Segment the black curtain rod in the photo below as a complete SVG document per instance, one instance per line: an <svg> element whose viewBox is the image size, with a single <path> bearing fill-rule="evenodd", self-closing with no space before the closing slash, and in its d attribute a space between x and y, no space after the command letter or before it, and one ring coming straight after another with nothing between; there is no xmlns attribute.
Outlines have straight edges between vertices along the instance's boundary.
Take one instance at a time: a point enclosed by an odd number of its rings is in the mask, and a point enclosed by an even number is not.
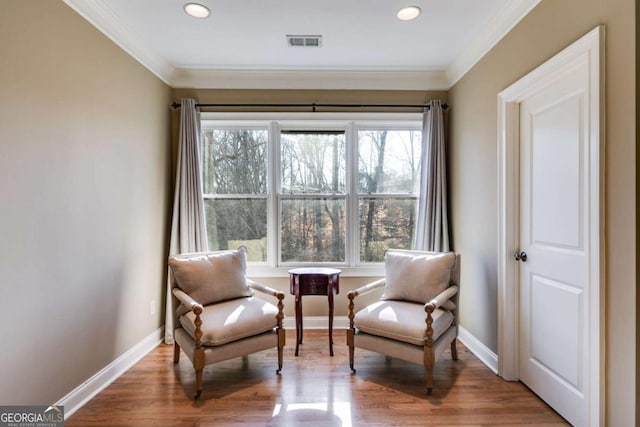
<svg viewBox="0 0 640 427"><path fill-rule="evenodd" d="M316 108L389 108L429 108L429 104L336 104L314 103L293 103L289 104L261 103L240 103L236 104L220 103L203 103L194 105L197 107L252 107L266 108L270 107L283 108L312 108L312 112L316 112ZM175 109L182 107L180 103L175 102L170 105ZM448 105L446 103L442 105L443 109L447 109Z"/></svg>

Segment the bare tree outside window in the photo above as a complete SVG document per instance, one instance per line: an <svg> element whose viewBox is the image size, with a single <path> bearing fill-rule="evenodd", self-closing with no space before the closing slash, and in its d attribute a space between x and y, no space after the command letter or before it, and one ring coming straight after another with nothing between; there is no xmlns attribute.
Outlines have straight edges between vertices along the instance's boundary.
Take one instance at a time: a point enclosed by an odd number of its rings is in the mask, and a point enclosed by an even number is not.
<svg viewBox="0 0 640 427"><path fill-rule="evenodd" d="M378 128L360 127L357 121L345 122L336 130L279 130L279 123L275 121L249 122L204 120L202 128L202 159L203 195L209 246L213 250L233 249L241 245L247 246L249 262L271 262L273 266L303 263L323 263L353 266L382 262L387 248L413 248L420 172L421 138L420 123L382 125ZM276 158L268 159L271 152ZM267 236L274 236L269 242Z"/></svg>
<svg viewBox="0 0 640 427"><path fill-rule="evenodd" d="M345 132L282 132L281 137L281 232L280 236L281 250L281 262L345 262L345 210L346 206L345 181Z"/></svg>
<svg viewBox="0 0 640 427"><path fill-rule="evenodd" d="M421 133L417 131L368 130L358 132L358 144L359 162L358 178L360 233L360 260L366 262L382 262L387 248L404 249L411 249L413 244L419 173L419 163L421 148Z"/></svg>
<svg viewBox="0 0 640 427"><path fill-rule="evenodd" d="M209 246L210 250L227 249L234 249L241 245L247 246L249 261L266 261L267 241L267 143L268 133L266 129L203 129L203 150L202 156L203 168L203 187L205 203L205 214L208 232Z"/></svg>

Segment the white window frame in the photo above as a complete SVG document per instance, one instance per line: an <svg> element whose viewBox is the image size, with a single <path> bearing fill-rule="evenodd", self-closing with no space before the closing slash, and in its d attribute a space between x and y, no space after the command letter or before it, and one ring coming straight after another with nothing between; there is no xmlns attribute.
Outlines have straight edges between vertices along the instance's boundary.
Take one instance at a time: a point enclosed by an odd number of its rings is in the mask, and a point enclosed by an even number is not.
<svg viewBox="0 0 640 427"><path fill-rule="evenodd" d="M267 168L267 224L277 223L277 227L267 227L267 262L253 262L248 265L248 275L255 277L288 277L288 269L311 264L341 268L343 277L375 277L384 275L384 263L360 263L359 242L360 237L359 222L359 195L357 189L357 180L351 175L358 170L357 143L358 130L422 130L422 113L216 113L202 112L201 117L201 129L211 128L242 129L267 129L269 141L267 148L268 163ZM281 131L288 130L345 130L346 182L346 194L345 255L346 263L321 263L299 262L278 264L280 257L280 246L279 231L281 227L279 214L280 202L283 198L279 193L281 174L280 164L276 161L279 157ZM407 194L374 194L374 198L389 196L407 196ZM307 195L314 198L318 195Z"/></svg>

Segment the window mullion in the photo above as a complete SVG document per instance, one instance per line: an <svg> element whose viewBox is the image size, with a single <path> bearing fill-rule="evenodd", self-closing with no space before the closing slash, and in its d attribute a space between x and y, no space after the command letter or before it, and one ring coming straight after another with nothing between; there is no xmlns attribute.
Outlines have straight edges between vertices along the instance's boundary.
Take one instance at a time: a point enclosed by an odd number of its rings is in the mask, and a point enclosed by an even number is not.
<svg viewBox="0 0 640 427"><path fill-rule="evenodd" d="M355 266L359 265L360 240L359 219L359 201L357 188L358 186L358 137L356 124L352 120L349 124L347 132L347 152L346 154L347 166L346 170L347 174L347 222L346 226L347 236L347 261L350 266Z"/></svg>
<svg viewBox="0 0 640 427"><path fill-rule="evenodd" d="M267 242L268 247L267 254L267 264L271 266L275 266L279 265L279 246L280 248L279 239L280 221L278 196L280 180L280 172L279 162L280 154L279 145L280 143L278 123L272 120L269 124L268 150L268 180L267 225ZM272 226L274 224L278 225L276 227Z"/></svg>

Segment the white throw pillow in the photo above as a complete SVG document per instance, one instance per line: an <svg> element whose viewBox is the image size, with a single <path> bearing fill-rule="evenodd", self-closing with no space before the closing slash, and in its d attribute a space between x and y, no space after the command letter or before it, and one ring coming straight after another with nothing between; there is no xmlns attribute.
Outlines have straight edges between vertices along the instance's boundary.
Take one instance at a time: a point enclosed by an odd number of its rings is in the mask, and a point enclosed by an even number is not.
<svg viewBox="0 0 640 427"><path fill-rule="evenodd" d="M449 285L451 270L455 263L455 254L451 252L425 252L394 250L389 250L385 255L385 274L386 278L384 290L381 300L406 300L425 304L446 289Z"/></svg>
<svg viewBox="0 0 640 427"><path fill-rule="evenodd" d="M232 250L198 254L187 257L176 256L169 259L169 264L179 288L203 305L209 304L241 297L247 297L253 295L253 291L249 287L246 280L246 248L242 247L237 250Z"/></svg>

